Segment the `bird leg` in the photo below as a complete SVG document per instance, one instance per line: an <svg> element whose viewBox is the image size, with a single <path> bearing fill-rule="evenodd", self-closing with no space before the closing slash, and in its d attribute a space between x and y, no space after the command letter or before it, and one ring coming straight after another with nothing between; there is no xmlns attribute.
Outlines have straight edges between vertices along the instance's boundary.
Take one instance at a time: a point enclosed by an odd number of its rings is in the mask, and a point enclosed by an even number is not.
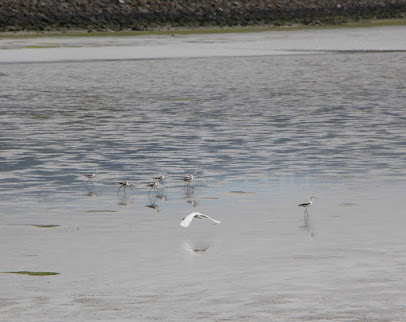
<svg viewBox="0 0 406 322"><path fill-rule="evenodd" d="M305 217L307 218L309 216L308 211L307 207L306 209L305 207L304 216Z"/></svg>

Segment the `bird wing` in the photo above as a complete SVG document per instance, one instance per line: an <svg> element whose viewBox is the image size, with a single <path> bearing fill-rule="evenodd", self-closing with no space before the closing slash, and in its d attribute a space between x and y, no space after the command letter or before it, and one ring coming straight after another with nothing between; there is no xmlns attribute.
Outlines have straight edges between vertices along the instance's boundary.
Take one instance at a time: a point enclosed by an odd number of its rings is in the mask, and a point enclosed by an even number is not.
<svg viewBox="0 0 406 322"><path fill-rule="evenodd" d="M311 205L311 203L309 202L305 202L300 204L299 205L299 206L304 207Z"/></svg>
<svg viewBox="0 0 406 322"><path fill-rule="evenodd" d="M215 220L212 218L208 216L203 214L199 214L199 216L210 220L216 223L221 223L221 221Z"/></svg>
<svg viewBox="0 0 406 322"><path fill-rule="evenodd" d="M180 224L183 227L188 227L192 221L195 216L198 215L202 215L196 212L193 212L191 213L182 220Z"/></svg>

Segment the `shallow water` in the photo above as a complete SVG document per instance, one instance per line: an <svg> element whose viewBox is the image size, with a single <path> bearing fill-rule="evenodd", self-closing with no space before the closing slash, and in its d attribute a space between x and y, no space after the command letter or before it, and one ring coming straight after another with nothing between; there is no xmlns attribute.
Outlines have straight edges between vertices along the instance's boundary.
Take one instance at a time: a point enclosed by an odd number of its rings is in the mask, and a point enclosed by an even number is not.
<svg viewBox="0 0 406 322"><path fill-rule="evenodd" d="M0 215L0 271L54 271L62 274L43 278L0 273L0 311L3 320L165 319L170 320L401 320L405 315L405 218L402 206L406 171L406 91L404 80L406 61L405 27L162 37L0 40L0 190L2 195ZM200 211L222 221L221 225L195 219L187 230L179 226L180 220L191 211ZM145 187L154 175L169 173L166 185L158 194ZM297 205L313 194L318 197L307 218ZM184 190L181 175L198 171L193 189ZM136 187L117 193L119 180L132 181ZM88 186L83 174L98 170L98 176ZM47 229L34 225L59 225Z"/></svg>

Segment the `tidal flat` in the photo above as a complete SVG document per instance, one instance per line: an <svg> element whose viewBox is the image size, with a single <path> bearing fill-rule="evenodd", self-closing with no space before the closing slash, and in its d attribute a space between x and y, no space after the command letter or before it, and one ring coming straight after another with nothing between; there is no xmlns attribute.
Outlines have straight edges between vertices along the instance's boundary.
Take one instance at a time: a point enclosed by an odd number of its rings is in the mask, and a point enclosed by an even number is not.
<svg viewBox="0 0 406 322"><path fill-rule="evenodd" d="M384 27L271 31L229 34L41 38L0 40L1 109L0 118L0 272L16 272L0 275L0 321L112 320L245 321L401 321L406 314L406 247L404 205L406 146L406 90L404 82L406 54L405 25ZM222 222L195 219L187 229L179 225L183 218L195 210ZM147 186L156 176L167 173L169 178L154 191ZM306 217L298 205L312 196L317 196ZM186 188L181 177L197 170L197 178ZM134 189L119 190L118 181L134 183ZM90 183L84 174L97 171ZM26 48L46 44L59 47ZM29 276L35 274L59 273L47 276Z"/></svg>

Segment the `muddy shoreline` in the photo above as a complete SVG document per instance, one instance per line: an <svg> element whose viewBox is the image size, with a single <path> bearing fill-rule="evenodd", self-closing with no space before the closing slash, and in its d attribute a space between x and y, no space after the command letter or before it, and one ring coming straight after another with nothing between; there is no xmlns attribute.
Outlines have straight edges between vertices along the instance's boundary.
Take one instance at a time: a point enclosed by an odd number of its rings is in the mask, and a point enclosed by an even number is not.
<svg viewBox="0 0 406 322"><path fill-rule="evenodd" d="M160 29L183 28L216 27L228 27L262 25L278 26L301 25L334 25L368 19L406 18L406 0L366 0L362 1L344 0L301 0L289 1L285 0L247 1L234 1L212 0L197 1L183 0L174 1L144 0L102 0L96 1L62 0L57 2L49 0L21 2L7 0L0 2L0 32L31 31L53 31L76 30L102 31L113 30L147 31Z"/></svg>

